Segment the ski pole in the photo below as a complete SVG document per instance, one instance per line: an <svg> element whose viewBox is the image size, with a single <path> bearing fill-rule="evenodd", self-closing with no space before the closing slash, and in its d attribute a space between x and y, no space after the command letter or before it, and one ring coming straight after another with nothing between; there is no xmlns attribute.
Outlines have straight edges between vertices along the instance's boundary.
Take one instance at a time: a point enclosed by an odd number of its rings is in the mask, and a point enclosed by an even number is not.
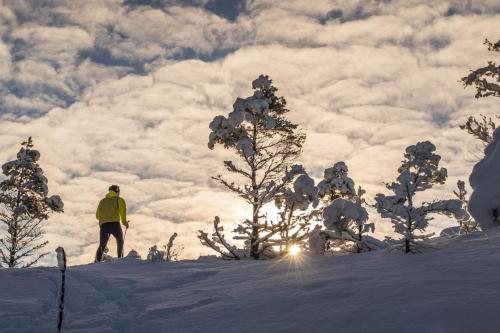
<svg viewBox="0 0 500 333"><path fill-rule="evenodd" d="M121 256L124 257L124 253L125 241L128 228L128 225L125 230L123 238L123 243ZM127 220L127 226L128 224L129 222L131 222Z"/></svg>

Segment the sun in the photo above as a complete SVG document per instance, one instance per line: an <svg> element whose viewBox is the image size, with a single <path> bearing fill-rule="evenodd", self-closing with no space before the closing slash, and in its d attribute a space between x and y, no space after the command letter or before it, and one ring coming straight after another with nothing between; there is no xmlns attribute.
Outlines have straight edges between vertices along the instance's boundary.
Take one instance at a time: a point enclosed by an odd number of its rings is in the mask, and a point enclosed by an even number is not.
<svg viewBox="0 0 500 333"><path fill-rule="evenodd" d="M289 249L289 254L292 256L296 256L301 252L301 248L297 245L292 245Z"/></svg>

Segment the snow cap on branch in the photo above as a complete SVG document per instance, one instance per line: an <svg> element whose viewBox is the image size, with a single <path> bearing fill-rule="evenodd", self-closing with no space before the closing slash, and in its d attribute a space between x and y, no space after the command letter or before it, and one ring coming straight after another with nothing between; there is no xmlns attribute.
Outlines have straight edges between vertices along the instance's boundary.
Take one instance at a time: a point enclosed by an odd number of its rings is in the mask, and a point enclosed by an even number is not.
<svg viewBox="0 0 500 333"><path fill-rule="evenodd" d="M361 225L365 223L368 219L368 214L365 208L361 206L359 202L353 201L348 199L338 198L332 202L329 206L325 208L323 214L324 220L324 224L327 229L334 230L339 233L343 231L343 225L347 222L353 222L357 225Z"/></svg>
<svg viewBox="0 0 500 333"><path fill-rule="evenodd" d="M252 86L255 90L252 96L245 98L238 97L233 104L233 111L228 114L227 119L224 115L215 116L209 126L210 130L208 146L212 150L217 142L227 147L231 147L236 146L239 152L245 156L251 155L253 150L248 149L248 142L249 142L247 130L243 124L245 122L254 123L259 121L269 129L274 129L277 125L277 119L269 114L270 100L266 96L262 90L269 89L272 81L266 76L261 75L259 78L252 82Z"/></svg>
<svg viewBox="0 0 500 333"><path fill-rule="evenodd" d="M272 79L271 81L267 75L265 75L261 74L257 79L252 82L252 87L253 89L257 89L261 88L265 89L269 88L272 83Z"/></svg>
<svg viewBox="0 0 500 333"><path fill-rule="evenodd" d="M318 185L318 195L321 197L328 197L325 199L330 200L332 196L345 196L350 197L356 194L354 187L354 182L347 174L348 170L347 165L341 161L334 164L334 166L329 168L325 169L324 174L324 178Z"/></svg>
<svg viewBox="0 0 500 333"><path fill-rule="evenodd" d="M293 181L292 185L284 188L281 194L276 197L275 204L280 209L283 205L304 211L308 209L311 204L315 207L319 204L317 193L317 189L314 181L306 172L302 165L298 165L296 164L286 171L285 175L282 180L287 183Z"/></svg>

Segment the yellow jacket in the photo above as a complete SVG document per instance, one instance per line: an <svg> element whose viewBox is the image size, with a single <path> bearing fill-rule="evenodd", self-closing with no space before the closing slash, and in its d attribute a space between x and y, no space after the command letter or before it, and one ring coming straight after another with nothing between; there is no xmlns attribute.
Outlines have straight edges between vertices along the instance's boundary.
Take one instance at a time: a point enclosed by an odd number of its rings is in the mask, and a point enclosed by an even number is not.
<svg viewBox="0 0 500 333"><path fill-rule="evenodd" d="M126 227L128 227L128 223L126 217L126 203L124 199L120 197L113 191L109 191L105 198L100 201L98 207L96 211L96 217L99 222L99 225L109 222L119 222L121 217L121 223Z"/></svg>

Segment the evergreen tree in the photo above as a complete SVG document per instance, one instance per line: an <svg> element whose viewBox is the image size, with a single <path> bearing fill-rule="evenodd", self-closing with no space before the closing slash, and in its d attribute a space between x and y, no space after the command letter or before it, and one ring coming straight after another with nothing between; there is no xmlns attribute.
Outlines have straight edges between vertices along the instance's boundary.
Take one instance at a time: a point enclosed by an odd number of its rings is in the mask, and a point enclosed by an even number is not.
<svg viewBox="0 0 500 333"><path fill-rule="evenodd" d="M48 242L43 240L43 233L42 223L48 219L51 212L63 212L63 203L60 197L56 195L48 197L48 181L38 163L41 154L34 148L31 136L28 141L21 143L22 147L18 153L16 159L6 163L1 167L5 178L0 184L0 220L4 225L3 236L0 240L0 262L3 266L12 267L28 267L34 264L48 253L38 253Z"/></svg>
<svg viewBox="0 0 500 333"><path fill-rule="evenodd" d="M324 253L326 249L334 244L337 247L350 251L348 244L355 244L355 251L359 253L381 247L381 242L373 238L365 235L369 231L374 232L374 223L367 223L368 219L368 214L363 205L365 203L362 197L365 192L360 186L355 191L355 183L348 175L348 166L343 162L336 162L334 166L325 170L324 174L324 178L318 185L318 194L325 206L323 209L323 219L326 230L317 229L311 234L310 247L313 252L320 254Z"/></svg>
<svg viewBox="0 0 500 333"><path fill-rule="evenodd" d="M444 184L447 177L447 169L438 167L442 156L435 153L436 148L431 142L426 141L407 147L402 164L398 169L399 175L396 181L385 186L392 191L394 195L377 194L375 199L378 212L385 218L390 218L393 222L395 231L403 236L402 240L396 242L397 247L402 246L405 253L418 251L416 246L418 242L429 238L434 234L420 235L415 235L415 230L424 231L432 218L428 214L439 213L454 216L458 219L464 218L468 215L463 208L461 200L438 200L429 203L425 202L418 206L415 200L415 195L419 192L429 189L436 184Z"/></svg>
<svg viewBox="0 0 500 333"><path fill-rule="evenodd" d="M209 127L211 131L208 146L212 150L217 143L235 152L237 157L237 162L230 160L223 162L229 174L239 176L239 185L220 175L213 178L228 189L244 199L252 208L252 219L248 222L240 223L250 226L249 237L249 253L252 258L258 259L264 249L261 243L261 232L266 228L262 220L261 208L266 204L273 201L276 194L280 192L285 185L281 178L285 171L297 157L301 153L305 135L297 130L297 125L287 120L285 116L289 111L286 107L286 100L276 95L278 89L274 86L268 76L262 75L251 83L254 90L254 95L244 99L238 97L233 106L233 111L229 113L227 117L221 115L214 118ZM200 231L199 237L203 244L207 244L206 234Z"/></svg>

